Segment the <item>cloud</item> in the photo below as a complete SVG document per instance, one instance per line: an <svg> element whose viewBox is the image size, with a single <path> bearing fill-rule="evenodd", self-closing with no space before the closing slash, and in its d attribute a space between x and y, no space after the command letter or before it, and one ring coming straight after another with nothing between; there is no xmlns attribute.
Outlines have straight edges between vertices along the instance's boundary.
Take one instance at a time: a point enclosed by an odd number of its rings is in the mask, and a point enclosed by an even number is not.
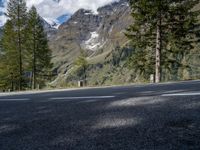
<svg viewBox="0 0 200 150"><path fill-rule="evenodd" d="M7 19L5 15L4 14L6 10L6 0L0 0L0 26L3 26L5 23Z"/></svg>
<svg viewBox="0 0 200 150"><path fill-rule="evenodd" d="M34 5L37 9L39 14L44 18L51 20L55 20L59 17L65 14L72 14L76 11L81 8L93 10L91 11L96 12L99 7L103 6L112 2L118 1L120 0L26 0L28 8L29 8ZM1 19L3 20L5 18L0 18L1 21Z"/></svg>
<svg viewBox="0 0 200 150"><path fill-rule="evenodd" d="M6 23L7 17L5 15L1 15L0 18L0 27L4 25Z"/></svg>
<svg viewBox="0 0 200 150"><path fill-rule="evenodd" d="M93 10L91 11L96 12L98 8L105 5L118 0L59 0L27 0L27 3L28 7L31 7L31 5L35 5L39 13L42 17L51 19L55 19L65 14L72 14L76 11L81 8Z"/></svg>

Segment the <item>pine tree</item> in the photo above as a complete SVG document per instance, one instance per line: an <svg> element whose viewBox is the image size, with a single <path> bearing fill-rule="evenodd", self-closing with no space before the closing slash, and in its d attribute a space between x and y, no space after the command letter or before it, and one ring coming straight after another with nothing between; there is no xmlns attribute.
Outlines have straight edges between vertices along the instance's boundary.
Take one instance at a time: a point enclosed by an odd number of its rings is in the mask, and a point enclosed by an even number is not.
<svg viewBox="0 0 200 150"><path fill-rule="evenodd" d="M194 30L191 32L197 22L198 11L191 11L194 6L199 3L199 0L190 0L192 1L184 0L176 0L178 1L170 0L130 0L130 3L132 11L132 16L134 19L134 24L129 27L126 34L132 41L135 50L134 50L132 59L136 60L141 63L136 64L133 61L133 66L137 67L141 72L150 73L154 73L156 78L156 83L160 82L161 78L161 67L166 66L165 62L170 63L167 59L170 55L175 55L177 59L177 54L184 54L184 52L188 51L192 48L191 39L194 39L195 34ZM177 61L173 60L172 64Z"/></svg>
<svg viewBox="0 0 200 150"><path fill-rule="evenodd" d="M11 28L12 28L9 33L4 34L4 36L10 37L13 36L12 39L12 43L7 43L10 41L6 41L6 39L5 37L5 41L4 41L8 47L6 50L11 51L12 51L12 55L14 55L13 57L17 58L18 59L17 62L15 62L18 66L18 70L14 72L13 73L17 76L18 82L18 89L21 90L22 90L23 86L23 57L25 56L23 56L25 48L24 45L26 39L25 38L25 34L26 18L27 13L25 12L27 11L26 4L25 0L11 0L8 2L7 15L9 19L10 29ZM11 66L16 64L10 64Z"/></svg>
<svg viewBox="0 0 200 150"><path fill-rule="evenodd" d="M81 75L82 76L83 76L86 83L87 74L88 62L86 58L86 55L82 49L81 52L81 53L79 57L75 60L74 65L77 66L79 71L80 71Z"/></svg>
<svg viewBox="0 0 200 150"><path fill-rule="evenodd" d="M13 40L17 38L17 35L14 29L12 22L9 20L8 20L4 27L3 34L3 36L1 40L1 44L2 48L1 55L2 59L1 60L1 73L2 79L1 77L4 87L4 88L13 89L11 90L17 89L19 83L18 83L20 75L19 72L19 60L18 55L19 57L19 51L16 50L16 42L17 41ZM12 87L10 83L10 81L12 83Z"/></svg>
<svg viewBox="0 0 200 150"><path fill-rule="evenodd" d="M2 45L2 39L0 42L0 80L1 78L0 83L0 90L3 90L1 89L5 90L7 87L7 81L9 80L6 79L7 73L8 69L7 71L5 57L5 52Z"/></svg>
<svg viewBox="0 0 200 150"><path fill-rule="evenodd" d="M121 47L120 46L118 42L117 42L115 47L113 51L111 52L112 56L112 57L111 61L113 66L119 67L122 54L122 52L123 52Z"/></svg>
<svg viewBox="0 0 200 150"><path fill-rule="evenodd" d="M51 67L51 52L49 48L48 47L48 42L46 34L44 31L41 18L40 17L37 13L37 11L35 7L33 6L30 10L28 14L28 18L27 35L27 42L26 42L28 49L27 59L32 72L32 88L35 89L40 80L45 76Z"/></svg>
<svg viewBox="0 0 200 150"><path fill-rule="evenodd" d="M50 73L51 65L51 52L48 46L48 42L46 33L44 32L43 25L42 21L39 15L38 15L35 7L32 7L28 14L27 12L25 0L10 0L8 3L8 8L7 12L8 20L3 30L3 35L1 43L2 49L0 56L5 59L1 59L0 66L0 76L4 79L0 84L6 88L17 90L21 90L26 87L28 83L25 75L27 71L32 72L32 87L34 90L39 82L43 84Z"/></svg>

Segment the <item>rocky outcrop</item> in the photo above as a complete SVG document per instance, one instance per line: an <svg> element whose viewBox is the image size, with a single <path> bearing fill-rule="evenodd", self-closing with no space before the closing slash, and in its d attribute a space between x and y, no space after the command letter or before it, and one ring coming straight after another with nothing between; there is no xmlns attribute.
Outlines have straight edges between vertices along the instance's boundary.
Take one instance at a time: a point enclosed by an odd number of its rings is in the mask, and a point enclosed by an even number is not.
<svg viewBox="0 0 200 150"><path fill-rule="evenodd" d="M57 30L56 26L58 25L55 23L51 23L51 24L47 22L44 18L40 17L41 20L45 31L47 34L49 40L54 40L52 38L55 33L56 35Z"/></svg>

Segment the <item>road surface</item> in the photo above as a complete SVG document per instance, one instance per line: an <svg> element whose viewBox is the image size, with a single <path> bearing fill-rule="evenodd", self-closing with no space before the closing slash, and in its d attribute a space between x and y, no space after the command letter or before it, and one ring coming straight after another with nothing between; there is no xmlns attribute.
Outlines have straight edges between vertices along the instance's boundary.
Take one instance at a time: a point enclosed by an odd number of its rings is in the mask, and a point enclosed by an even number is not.
<svg viewBox="0 0 200 150"><path fill-rule="evenodd" d="M36 93L29 93L14 95L4 95L0 96L0 150L145 150L177 150L200 149L200 81L190 81L186 82L151 85L109 87L101 88L57 91L51 91Z"/></svg>

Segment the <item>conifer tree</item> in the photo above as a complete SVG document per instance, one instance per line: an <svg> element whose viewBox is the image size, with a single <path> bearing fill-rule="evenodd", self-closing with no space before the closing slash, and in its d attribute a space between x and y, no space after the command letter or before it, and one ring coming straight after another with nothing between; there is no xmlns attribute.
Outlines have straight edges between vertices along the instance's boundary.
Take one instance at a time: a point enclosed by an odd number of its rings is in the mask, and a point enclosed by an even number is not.
<svg viewBox="0 0 200 150"><path fill-rule="evenodd" d="M51 67L51 52L49 48L48 47L48 42L46 34L44 31L41 18L40 17L37 13L37 11L35 7L33 6L30 10L28 14L28 18L27 35L27 43L28 55L27 59L32 72L32 88L35 89L37 84L47 73Z"/></svg>
<svg viewBox="0 0 200 150"><path fill-rule="evenodd" d="M18 69L13 72L18 80L18 89L21 90L22 90L23 86L23 67L24 63L23 62L24 56L23 56L25 49L24 44L26 39L25 38L25 28L26 24L27 12L26 4L25 0L11 0L8 2L7 15L9 19L8 24L9 24L10 32L9 32L3 35L8 37L9 38L13 40L7 41L5 37L4 41L4 45L6 45L9 47L4 50L10 51L8 53L12 51L12 56L13 54L16 60L17 58L17 61L12 61L16 63L10 64L10 66L14 65L15 67L17 64ZM11 42L10 44L7 42Z"/></svg>
<svg viewBox="0 0 200 150"><path fill-rule="evenodd" d="M32 72L31 82L31 86L34 90L39 82L43 84L46 80L46 77L50 78L49 77L50 72L51 68L51 52L48 46L47 36L44 30L42 20L38 14L35 7L32 7L28 14L27 12L25 0L9 0L8 5L7 12L8 20L3 29L3 34L1 42L0 58L4 58L0 60L0 76L3 80L0 82L0 86L6 88L14 90L21 90L27 86L29 82L25 76L27 72Z"/></svg>
<svg viewBox="0 0 200 150"><path fill-rule="evenodd" d="M2 39L0 42L0 80L1 78L0 83L0 89L4 89L4 91L7 87L7 83L8 79L6 79L7 74L8 76L7 71L8 71L6 67L5 54L2 44Z"/></svg>
<svg viewBox="0 0 200 150"><path fill-rule="evenodd" d="M85 52L82 50L81 49L81 53L80 56L76 59L74 63L75 65L76 66L77 66L79 71L80 71L82 77L83 75L85 82L86 82L87 75L88 61L87 61Z"/></svg>
<svg viewBox="0 0 200 150"><path fill-rule="evenodd" d="M3 34L1 41L2 50L1 53L1 58L2 56L1 63L1 69L2 81L4 85L4 88L12 89L13 90L18 88L20 75L19 68L19 52L16 48L16 44L17 34L14 30L14 27L11 21L9 20L8 20L4 27ZM10 82L12 82L12 87L10 83Z"/></svg>
<svg viewBox="0 0 200 150"><path fill-rule="evenodd" d="M151 74L155 72L156 83L160 82L161 78L161 69L165 64L163 63L170 62L167 59L169 55L175 55L177 59L177 54L186 54L192 47L191 40L195 39L195 35L197 32L193 29L197 23L197 17L200 12L192 10L195 5L199 3L199 0L190 0L192 1L184 0L130 0L130 3L132 11L132 16L134 20L134 24L129 27L126 34L128 38L130 38L135 49L133 55L135 55L131 58L136 60L141 63L136 64L133 61L133 66L137 67L140 71ZM172 63L176 62L176 60L173 60Z"/></svg>

